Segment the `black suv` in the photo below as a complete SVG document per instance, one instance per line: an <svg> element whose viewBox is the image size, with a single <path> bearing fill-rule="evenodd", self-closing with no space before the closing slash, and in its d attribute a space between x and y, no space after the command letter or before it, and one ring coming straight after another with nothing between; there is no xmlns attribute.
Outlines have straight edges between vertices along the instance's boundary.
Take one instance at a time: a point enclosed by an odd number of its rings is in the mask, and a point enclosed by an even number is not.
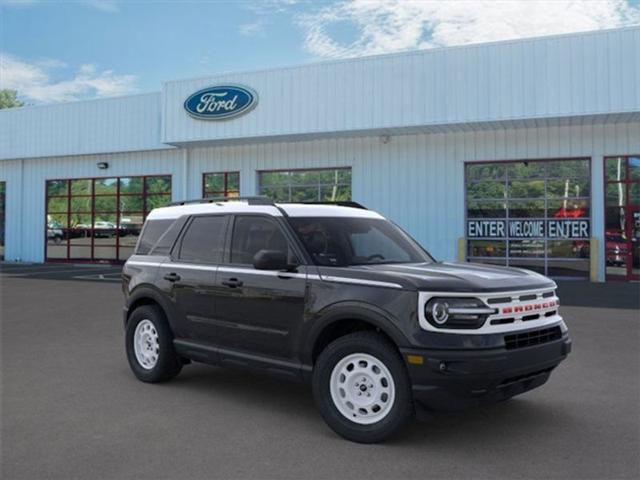
<svg viewBox="0 0 640 480"><path fill-rule="evenodd" d="M245 367L311 383L318 409L330 427L345 438L359 442L378 442L396 431L416 413L454 409L486 402L503 400L546 383L551 371L569 354L571 343L565 324L559 314L555 283L540 274L514 268L436 262L421 246L389 220L358 205L275 204L261 197L230 201L208 200L179 203L150 212L133 255L123 269L124 311L127 356L134 374L144 382L160 382L174 378L189 361Z"/></svg>

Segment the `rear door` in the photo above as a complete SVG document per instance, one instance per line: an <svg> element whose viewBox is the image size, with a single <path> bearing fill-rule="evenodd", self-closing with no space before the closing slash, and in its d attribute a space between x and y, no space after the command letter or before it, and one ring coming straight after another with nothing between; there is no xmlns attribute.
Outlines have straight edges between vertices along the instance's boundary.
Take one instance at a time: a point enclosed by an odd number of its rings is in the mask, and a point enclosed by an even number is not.
<svg viewBox="0 0 640 480"><path fill-rule="evenodd" d="M224 263L220 265L216 282L216 322L218 330L216 336L224 345L236 350L243 350L272 357L291 358L293 337L303 321L306 290L307 266L299 266L293 271L274 271L256 270L253 266L253 257L260 250L279 250L287 252L291 263L299 263L299 255L289 234L277 220L270 216L258 215L237 215L234 219Z"/></svg>
<svg viewBox="0 0 640 480"><path fill-rule="evenodd" d="M211 343L215 340L211 336L215 310L215 297L216 273L223 254L227 227L230 217L226 215L203 215L192 217L186 226L182 237L174 247L170 261L162 264L159 278L166 290L170 292L170 297L180 318L179 336L185 338Z"/></svg>

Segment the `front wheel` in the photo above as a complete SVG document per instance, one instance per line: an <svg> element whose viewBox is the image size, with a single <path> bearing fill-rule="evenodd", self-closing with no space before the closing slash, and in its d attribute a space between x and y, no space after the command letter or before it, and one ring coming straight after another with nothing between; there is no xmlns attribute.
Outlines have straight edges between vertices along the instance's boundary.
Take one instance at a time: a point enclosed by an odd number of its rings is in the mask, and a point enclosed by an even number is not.
<svg viewBox="0 0 640 480"><path fill-rule="evenodd" d="M173 336L165 316L161 309L154 305L145 305L135 309L131 314L126 327L126 353L131 368L136 377L143 382L155 383L169 380L179 374L183 364L180 358L176 353L173 344Z"/></svg>
<svg viewBox="0 0 640 480"><path fill-rule="evenodd" d="M398 431L413 416L413 408L410 382L402 359L394 345L381 335L371 332L357 332L340 338L331 343L320 355L314 368L313 381L314 398L325 421L334 431L349 440L362 443L373 443L382 441Z"/></svg>

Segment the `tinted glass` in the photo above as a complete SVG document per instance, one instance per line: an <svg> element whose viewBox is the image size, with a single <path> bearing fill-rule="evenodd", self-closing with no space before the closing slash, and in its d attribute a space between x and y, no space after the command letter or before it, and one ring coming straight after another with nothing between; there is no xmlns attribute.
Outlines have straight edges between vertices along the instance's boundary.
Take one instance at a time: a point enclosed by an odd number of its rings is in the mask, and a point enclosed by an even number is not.
<svg viewBox="0 0 640 480"><path fill-rule="evenodd" d="M68 180L54 180L52 181L47 181L47 196L63 195L62 196L68 195Z"/></svg>
<svg viewBox="0 0 640 480"><path fill-rule="evenodd" d="M135 177L133 178L120 178L120 190L121 194L143 193L143 185L144 179L141 177Z"/></svg>
<svg viewBox="0 0 640 480"><path fill-rule="evenodd" d="M248 264L253 264L254 255L261 250L276 250L284 252L290 257L292 255L286 238L279 225L267 218L256 216L238 216L235 221L231 249L231 263Z"/></svg>
<svg viewBox="0 0 640 480"><path fill-rule="evenodd" d="M5 230L5 188L6 190L5 182L0 182L0 260L4 259Z"/></svg>
<svg viewBox="0 0 640 480"><path fill-rule="evenodd" d="M171 180L169 176L145 177L48 180L46 185L47 199L47 221L50 232L47 250L47 258L87 259L87 251L97 260L126 260L133 252L142 228L146 213L154 207L163 206L170 202L171 198L170 190ZM54 242L61 236L51 232L61 228L63 241L69 240L69 249ZM53 247L48 245L53 241Z"/></svg>
<svg viewBox="0 0 640 480"><path fill-rule="evenodd" d="M547 176L550 178L584 177L588 178L590 173L588 160L558 160L560 161L547 162Z"/></svg>
<svg viewBox="0 0 640 480"><path fill-rule="evenodd" d="M70 185L71 183L71 195L91 195L93 190L92 187L92 179L80 179L78 180L71 180Z"/></svg>
<svg viewBox="0 0 640 480"><path fill-rule="evenodd" d="M116 195L117 191L118 179L116 178L104 179L100 178L95 180L95 195Z"/></svg>
<svg viewBox="0 0 640 480"><path fill-rule="evenodd" d="M468 256L475 257L506 257L506 241L484 240L470 240L468 243Z"/></svg>
<svg viewBox="0 0 640 480"><path fill-rule="evenodd" d="M203 197L238 197L240 192L239 180L240 174L237 172L221 172L217 173L203 173L204 187Z"/></svg>
<svg viewBox="0 0 640 480"><path fill-rule="evenodd" d="M632 180L640 180L640 157L630 157L628 160L629 178Z"/></svg>
<svg viewBox="0 0 640 480"><path fill-rule="evenodd" d="M606 192L606 204L611 205L624 206L626 203L626 183L611 183L607 185Z"/></svg>
<svg viewBox="0 0 640 480"><path fill-rule="evenodd" d="M550 260L561 259L572 260L589 258L588 240L574 236L574 240L558 241L559 235L558 225L574 225L580 219L584 228L589 229L591 198L590 163L588 159L563 159L548 161L535 160L501 162L466 165L466 220L471 223L481 221L492 227L503 226L502 233L493 236L491 227L476 234L467 229L467 256L471 261L496 262L490 257L504 257L507 265L520 266L548 273L552 273ZM620 189L609 184L607 195L608 205L616 205L620 200ZM626 163L622 162L608 162L608 172L613 172L620 164L624 170ZM560 275L565 271L575 275L570 269L555 268L553 272ZM566 223L558 223L559 219Z"/></svg>
<svg viewBox="0 0 640 480"><path fill-rule="evenodd" d="M319 265L332 266L364 265L381 264L431 262L432 260L424 250L393 224L383 219L357 218L330 218L306 217L304 218L291 218L290 222L315 263Z"/></svg>
<svg viewBox="0 0 640 480"><path fill-rule="evenodd" d="M222 259L226 223L228 216L202 216L194 217L189 225L183 238L180 250L179 258L184 261L210 263L219 263Z"/></svg>
<svg viewBox="0 0 640 480"><path fill-rule="evenodd" d="M501 199L505 197L505 185L504 181L498 182L488 181L486 182L478 182L470 183L467 188L467 194L469 199Z"/></svg>
<svg viewBox="0 0 640 480"><path fill-rule="evenodd" d="M622 181L626 179L626 159L623 157L616 157L614 158L609 158L605 159L605 176L608 181Z"/></svg>
<svg viewBox="0 0 640 480"><path fill-rule="evenodd" d="M156 208L164 207L171 202L171 195L165 195L155 194L153 195L148 195L146 198L146 212L150 212L152 210Z"/></svg>
<svg viewBox="0 0 640 480"><path fill-rule="evenodd" d="M263 172L259 173L260 194L265 195L277 201L288 202L349 201L352 197L351 182L351 168L341 168L339 169L307 170L302 170Z"/></svg>
<svg viewBox="0 0 640 480"><path fill-rule="evenodd" d="M496 164L470 164L467 169L467 178L470 180L480 180L499 179L503 179L505 175L506 168L504 165Z"/></svg>
<svg viewBox="0 0 640 480"><path fill-rule="evenodd" d="M141 255L146 255L162 235L174 221L170 219L168 220L153 220L147 221L143 229L139 244L137 249L136 254Z"/></svg>
<svg viewBox="0 0 640 480"><path fill-rule="evenodd" d="M171 193L171 177L168 176L164 177L157 176L159 177L145 177L146 189L146 193L149 194L165 193L166 194Z"/></svg>

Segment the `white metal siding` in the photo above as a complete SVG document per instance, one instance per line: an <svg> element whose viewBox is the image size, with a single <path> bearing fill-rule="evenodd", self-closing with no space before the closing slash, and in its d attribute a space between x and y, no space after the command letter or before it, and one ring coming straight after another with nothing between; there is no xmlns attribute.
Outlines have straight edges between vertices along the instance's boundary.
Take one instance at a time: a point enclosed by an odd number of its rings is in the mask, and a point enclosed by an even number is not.
<svg viewBox="0 0 640 480"><path fill-rule="evenodd" d="M45 209L45 182L49 179L97 177L108 177L154 174L171 174L173 199L183 199L185 195L181 182L183 165L183 153L176 150L161 150L156 151L88 156L60 157L0 162L0 181L6 180L7 184L6 239L5 256L6 260L18 260L40 262L44 261ZM109 170L101 170L96 167L96 162L109 162Z"/></svg>
<svg viewBox="0 0 640 480"><path fill-rule="evenodd" d="M188 189L191 197L201 195L202 171L241 171L241 194L248 195L257 193L257 171L273 169L321 168L335 166L347 166L353 169L353 198L392 219L426 245L437 257L450 260L456 257L456 240L464 235L464 162L475 161L581 157L592 157L592 230L601 240L604 229L602 159L607 155L640 153L640 123L553 127L438 134L422 134L392 137L388 144L383 144L378 137L237 146L197 148L188 150Z"/></svg>
<svg viewBox="0 0 640 480"><path fill-rule="evenodd" d="M46 156L75 155L170 148L160 142L160 93L147 94L98 100L19 108L0 111L0 159L10 159Z"/></svg>
<svg viewBox="0 0 640 480"><path fill-rule="evenodd" d="M474 125L485 122L502 122L520 119L571 117L640 111L640 27L625 29L422 51L315 64L291 68L221 75L165 83L163 91L163 142L179 144L196 141L317 134L335 132L376 130L436 125ZM227 121L205 121L194 119L186 114L182 104L190 94L206 86L226 83L245 84L255 89L260 97L258 106L247 115Z"/></svg>
<svg viewBox="0 0 640 480"><path fill-rule="evenodd" d="M67 157L0 162L0 180L7 181L6 259L13 260L42 261L44 249L45 179L152 174L172 174L174 200L202 196L202 173L214 171L241 171L241 194L248 195L257 193L257 171L273 169L321 168L335 166L351 167L353 171L353 198L395 221L418 239L439 259L452 260L456 257L456 240L464 235L464 161L473 161L583 157L592 157L592 232L600 241L600 258L603 259L603 155L640 154L640 123L620 123L616 124L528 128L470 132L423 134L393 136L386 145L377 137L273 143L103 155ZM95 167L98 161L107 161L110 166L106 172ZM604 263L600 267L602 279Z"/></svg>

